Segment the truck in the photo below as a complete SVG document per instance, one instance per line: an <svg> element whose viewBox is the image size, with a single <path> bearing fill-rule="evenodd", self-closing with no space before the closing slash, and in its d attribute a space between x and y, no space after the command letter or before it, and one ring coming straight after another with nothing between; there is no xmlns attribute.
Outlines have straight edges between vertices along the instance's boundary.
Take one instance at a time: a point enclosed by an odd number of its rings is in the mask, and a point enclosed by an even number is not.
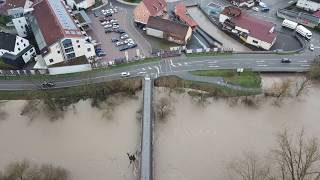
<svg viewBox="0 0 320 180"><path fill-rule="evenodd" d="M284 21L283 19L282 26L285 27L286 27L290 29L295 30L298 25L298 23L285 19Z"/></svg>
<svg viewBox="0 0 320 180"><path fill-rule="evenodd" d="M296 28L296 32L300 34L302 36L309 40L310 40L312 36L312 32L303 26L302 25L298 25Z"/></svg>

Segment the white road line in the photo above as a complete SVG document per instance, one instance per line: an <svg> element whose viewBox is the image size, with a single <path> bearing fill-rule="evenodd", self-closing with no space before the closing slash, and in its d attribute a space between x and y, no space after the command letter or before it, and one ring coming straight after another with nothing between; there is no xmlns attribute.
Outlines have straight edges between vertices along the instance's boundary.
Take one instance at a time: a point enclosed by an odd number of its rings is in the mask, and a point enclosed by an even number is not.
<svg viewBox="0 0 320 180"><path fill-rule="evenodd" d="M217 61L216 61L211 61L207 63L212 64L217 63Z"/></svg>
<svg viewBox="0 0 320 180"><path fill-rule="evenodd" d="M144 71L147 69L143 68L141 69Z"/></svg>
<svg viewBox="0 0 320 180"><path fill-rule="evenodd" d="M302 61L297 61L299 62L306 63L308 61L304 60Z"/></svg>
<svg viewBox="0 0 320 180"><path fill-rule="evenodd" d="M301 64L302 67L309 67L311 65L305 64Z"/></svg>
<svg viewBox="0 0 320 180"><path fill-rule="evenodd" d="M264 60L260 60L255 62L260 63L266 62Z"/></svg>
<svg viewBox="0 0 320 180"><path fill-rule="evenodd" d="M215 65L213 66L207 66L210 68L219 68L220 66Z"/></svg>
<svg viewBox="0 0 320 180"><path fill-rule="evenodd" d="M152 70L152 68L150 67L147 68L150 70Z"/></svg>
<svg viewBox="0 0 320 180"><path fill-rule="evenodd" d="M260 67L267 67L269 65L262 64L257 65Z"/></svg>
<svg viewBox="0 0 320 180"><path fill-rule="evenodd" d="M175 66L172 61L172 59L170 59L170 65L174 67L175 67Z"/></svg>
<svg viewBox="0 0 320 180"><path fill-rule="evenodd" d="M180 63L176 63L179 65L177 66L182 66L182 64Z"/></svg>
<svg viewBox="0 0 320 180"><path fill-rule="evenodd" d="M188 63L186 62L184 62L184 65L188 65Z"/></svg>
<svg viewBox="0 0 320 180"><path fill-rule="evenodd" d="M146 72L139 72L136 74L146 74Z"/></svg>
<svg viewBox="0 0 320 180"><path fill-rule="evenodd" d="M158 74L160 74L160 71L158 66L154 66L157 70Z"/></svg>

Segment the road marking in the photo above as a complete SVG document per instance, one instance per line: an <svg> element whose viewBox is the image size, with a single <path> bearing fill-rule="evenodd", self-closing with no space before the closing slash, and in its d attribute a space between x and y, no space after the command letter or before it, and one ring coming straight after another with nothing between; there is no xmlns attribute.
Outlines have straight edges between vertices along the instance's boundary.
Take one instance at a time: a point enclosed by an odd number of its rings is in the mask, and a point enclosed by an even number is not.
<svg viewBox="0 0 320 180"><path fill-rule="evenodd" d="M139 72L136 74L146 74L146 72Z"/></svg>
<svg viewBox="0 0 320 180"><path fill-rule="evenodd" d="M184 65L188 65L187 61L186 63L185 61Z"/></svg>
<svg viewBox="0 0 320 180"><path fill-rule="evenodd" d="M302 67L309 67L311 65L305 64L301 64Z"/></svg>
<svg viewBox="0 0 320 180"><path fill-rule="evenodd" d="M160 71L158 67L157 66L153 66L157 69L158 74L160 74Z"/></svg>
<svg viewBox="0 0 320 180"><path fill-rule="evenodd" d="M217 63L217 61L216 61L211 61L207 63L212 64Z"/></svg>
<svg viewBox="0 0 320 180"><path fill-rule="evenodd" d="M299 62L306 63L308 61L304 60L302 61L297 61Z"/></svg>
<svg viewBox="0 0 320 180"><path fill-rule="evenodd" d="M152 68L150 67L147 68L150 70L152 70Z"/></svg>
<svg viewBox="0 0 320 180"><path fill-rule="evenodd" d="M208 66L211 68L217 68L221 66L213 65L215 66Z"/></svg>
<svg viewBox="0 0 320 180"><path fill-rule="evenodd" d="M141 69L144 71L147 69L143 68Z"/></svg>
<svg viewBox="0 0 320 180"><path fill-rule="evenodd" d="M266 62L264 60L260 60L255 62L260 63Z"/></svg>
<svg viewBox="0 0 320 180"><path fill-rule="evenodd" d="M176 63L179 65L177 66L182 66L182 64L180 63Z"/></svg>
<svg viewBox="0 0 320 180"><path fill-rule="evenodd" d="M172 61L172 59L170 59L170 65L174 67L175 67L175 66Z"/></svg>
<svg viewBox="0 0 320 180"><path fill-rule="evenodd" d="M260 67L267 67L269 65L262 64L257 65Z"/></svg>

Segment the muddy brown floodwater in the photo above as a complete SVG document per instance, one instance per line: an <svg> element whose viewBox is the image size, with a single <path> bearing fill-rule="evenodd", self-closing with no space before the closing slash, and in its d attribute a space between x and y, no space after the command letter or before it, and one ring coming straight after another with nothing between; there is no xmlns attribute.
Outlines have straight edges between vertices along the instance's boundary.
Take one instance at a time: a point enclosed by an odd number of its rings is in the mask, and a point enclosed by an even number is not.
<svg viewBox="0 0 320 180"><path fill-rule="evenodd" d="M308 134L320 137L320 87L315 87L310 89L307 95L298 100L287 100L280 108L268 102L261 105L256 109L239 105L231 107L225 100L211 100L210 104L203 107L198 104L187 95L183 94L175 94L171 95L174 100L175 111L175 115L165 122L160 122L156 121L155 142L155 179L160 180L198 180L227 179L225 168L227 163L234 158L238 158L242 155L244 151L253 151L259 154L266 155L275 144L275 134L286 128L290 130L297 131L303 127ZM275 81L279 81L279 79L271 76L267 76L263 78L266 86ZM163 92L156 95L163 96Z"/></svg>
<svg viewBox="0 0 320 180"><path fill-rule="evenodd" d="M120 104L115 110L113 119L109 120L102 117L102 112L90 106L90 101L82 101L76 104L76 114L72 110L68 112L64 119L51 122L44 117L40 117L34 120L30 123L27 118L19 115L25 101L9 101L1 108L8 113L9 117L5 120L0 120L0 168L1 170L11 162L26 159L36 163L48 163L61 166L70 171L71 180L103 180L107 179L122 180L135 180L137 177L133 175L132 169L129 165L129 161L126 152L134 153L139 149L140 135L140 125L136 118L136 112L141 102L137 100L129 99Z"/></svg>

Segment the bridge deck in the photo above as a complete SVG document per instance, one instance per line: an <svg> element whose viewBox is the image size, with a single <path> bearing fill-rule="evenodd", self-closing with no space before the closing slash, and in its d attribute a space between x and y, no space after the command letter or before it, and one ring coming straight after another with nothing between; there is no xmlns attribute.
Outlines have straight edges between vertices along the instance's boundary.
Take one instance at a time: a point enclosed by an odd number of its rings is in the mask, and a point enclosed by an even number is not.
<svg viewBox="0 0 320 180"><path fill-rule="evenodd" d="M143 117L143 121L142 126L143 130L142 135L142 148L141 153L142 151L141 164L141 171L140 180L152 180L153 174L152 172L153 168L152 147L153 127L152 119L153 119L152 98L153 80L149 78L145 78L144 85L144 100Z"/></svg>

